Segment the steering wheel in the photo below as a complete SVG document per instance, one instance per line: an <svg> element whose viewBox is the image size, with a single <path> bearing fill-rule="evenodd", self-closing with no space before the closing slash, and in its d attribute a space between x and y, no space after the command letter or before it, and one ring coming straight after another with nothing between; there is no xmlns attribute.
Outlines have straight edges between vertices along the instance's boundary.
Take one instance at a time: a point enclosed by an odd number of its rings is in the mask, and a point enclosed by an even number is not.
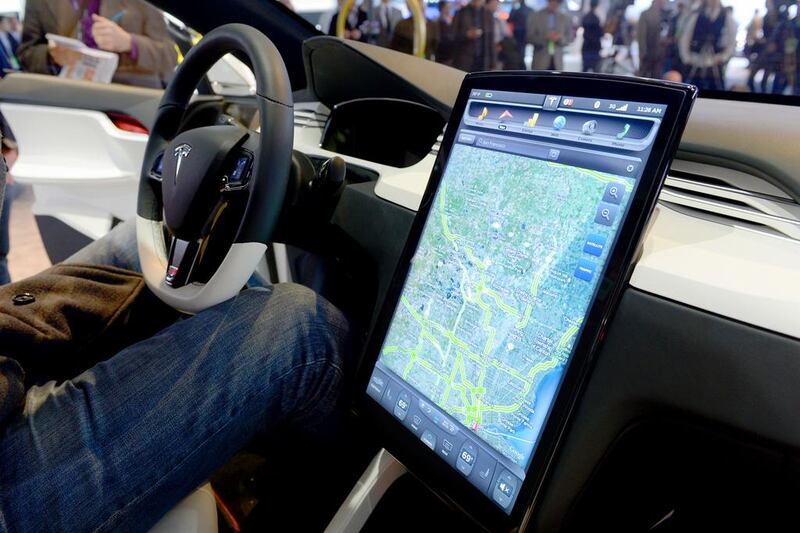
<svg viewBox="0 0 800 533"><path fill-rule="evenodd" d="M146 148L139 186L136 225L139 256L145 283L162 301L183 312L196 313L235 296L246 283L264 254L279 217L287 188L293 142L293 104L290 84L285 65L277 49L266 36L254 28L241 24L228 24L210 31L187 55L164 92ZM262 130L256 132L237 125L216 125L183 130L186 111L196 87L208 70L224 55L238 51L248 59L255 75L257 108Z"/></svg>

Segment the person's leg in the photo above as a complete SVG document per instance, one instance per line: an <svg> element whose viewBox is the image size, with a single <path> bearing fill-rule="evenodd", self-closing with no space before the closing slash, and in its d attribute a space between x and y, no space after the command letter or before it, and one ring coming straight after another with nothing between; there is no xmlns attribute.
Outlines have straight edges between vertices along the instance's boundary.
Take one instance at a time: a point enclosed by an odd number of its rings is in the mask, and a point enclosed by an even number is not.
<svg viewBox="0 0 800 533"><path fill-rule="evenodd" d="M83 530L117 531L146 530L255 435L291 423L309 428L329 418L337 403L348 325L339 311L307 288L289 284L244 291L240 296L172 326L153 337L128 348L72 380L59 385L52 383L30 390L24 410L0 435L0 531Z"/></svg>
<svg viewBox="0 0 800 533"><path fill-rule="evenodd" d="M598 72L598 68L600 57L599 51L592 51L588 53L589 55L589 69L593 72Z"/></svg>
<svg viewBox="0 0 800 533"><path fill-rule="evenodd" d="M2 201L2 206L0 206L0 285L11 283L10 274L8 268L8 256L10 249L10 213L12 204L11 187L6 186L6 193Z"/></svg>
<svg viewBox="0 0 800 533"><path fill-rule="evenodd" d="M132 219L121 223L114 227L109 233L80 250L64 261L66 263L76 263L106 265L137 271L141 271L138 254L135 223Z"/></svg>

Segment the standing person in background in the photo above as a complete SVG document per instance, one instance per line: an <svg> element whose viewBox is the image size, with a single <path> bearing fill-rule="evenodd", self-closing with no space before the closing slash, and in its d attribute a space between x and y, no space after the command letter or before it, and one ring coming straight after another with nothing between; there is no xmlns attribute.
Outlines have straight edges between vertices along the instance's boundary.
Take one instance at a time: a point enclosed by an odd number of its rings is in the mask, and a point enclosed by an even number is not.
<svg viewBox="0 0 800 533"><path fill-rule="evenodd" d="M21 67L17 55L19 44L19 33L14 31L19 22L15 15L11 14L4 14L0 16L0 78L4 76L8 71L19 71Z"/></svg>
<svg viewBox="0 0 800 533"><path fill-rule="evenodd" d="M439 14L437 21L437 31L439 38L439 43L435 54L435 58L437 62L449 65L452 65L453 51L452 18L452 6L448 0L440 0L438 4Z"/></svg>
<svg viewBox="0 0 800 533"><path fill-rule="evenodd" d="M735 49L736 25L729 11L723 8L719 0L703 0L699 8L687 18L687 22L679 43L681 59L686 66L686 82L697 85L700 89L715 90L724 90L724 70Z"/></svg>
<svg viewBox="0 0 800 533"><path fill-rule="evenodd" d="M548 0L547 6L542 10L531 14L528 20L527 29L527 39L534 47L533 70L563 70L563 49L571 40L571 23L569 17L561 11L561 0Z"/></svg>
<svg viewBox="0 0 800 533"><path fill-rule="evenodd" d="M791 95L800 93L800 82L798 82L798 63L800 56L800 12L790 19L788 6L779 12L779 23L771 39L772 47L775 51L775 58L777 62L775 76L771 90L772 94L784 94L788 87L792 87ZM800 11L800 0L797 6Z"/></svg>
<svg viewBox="0 0 800 533"><path fill-rule="evenodd" d="M766 0L766 12L763 17L759 15L758 21L754 20L748 28L748 35L750 55L750 63L748 80L747 84L751 92L755 92L755 77L759 71L763 71L759 91L765 94L770 76L776 73L775 81L780 81L780 77L777 73L782 69L782 50L778 50L776 42L779 27L782 22L780 16L779 11L776 7L774 0ZM755 30L754 26L759 26Z"/></svg>
<svg viewBox="0 0 800 533"><path fill-rule="evenodd" d="M408 54L413 54L413 50L415 27L413 14L407 18L402 20L395 26L390 45L390 48ZM432 21L425 18L426 30L425 58L432 59L437 52L439 45L439 32L438 21ZM426 7L425 0L418 0L422 12L424 17Z"/></svg>
<svg viewBox="0 0 800 533"><path fill-rule="evenodd" d="M664 26L664 0L653 0L651 6L641 14L636 29L636 35L639 48L639 66L638 75L647 78L660 79L663 72L664 52L663 39L662 35L666 33Z"/></svg>
<svg viewBox="0 0 800 533"><path fill-rule="evenodd" d="M500 6L499 0L487 0L486 5L488 10L492 13L494 20L494 37L497 62L495 68L506 70L523 70L525 66L523 61L523 57L519 52L508 25L500 16L499 6Z"/></svg>
<svg viewBox="0 0 800 533"><path fill-rule="evenodd" d="M590 11L584 15L581 24L583 31L582 56L582 68L584 72L598 72L598 67L600 58L601 42L603 34L603 25L597 13L597 8L600 0L590 0Z"/></svg>
<svg viewBox="0 0 800 533"><path fill-rule="evenodd" d="M675 71L682 74L684 70L679 51L679 40L686 22L686 6L684 2L679 0L675 5L673 14L669 17L666 35L664 39L664 64L663 68L665 72Z"/></svg>
<svg viewBox="0 0 800 533"><path fill-rule="evenodd" d="M519 0L515 7L510 13L508 21L512 26L512 34L517 46L519 55L523 58L525 57L525 48L527 44L527 21L532 11L527 5L525 0Z"/></svg>
<svg viewBox="0 0 800 533"><path fill-rule="evenodd" d="M367 36L362 30L367 20L367 14L361 5L358 6L354 5L347 14L347 18L343 38L365 42L367 41ZM335 36L336 32L337 21L346 0L338 0L339 8L333 16L330 21L327 34Z"/></svg>
<svg viewBox="0 0 800 533"><path fill-rule="evenodd" d="M469 4L460 9L455 16L453 24L454 50L453 63L455 67L468 72L491 70L495 68L496 60L496 53L494 35L494 16L485 8L483 0L472 0Z"/></svg>
<svg viewBox="0 0 800 533"><path fill-rule="evenodd" d="M79 39L89 47L117 53L119 57L119 65L113 80L118 83L162 89L171 76L177 62L177 56L174 44L169 37L162 12L154 8L142 0L27 0L22 37L18 53L23 70L36 73L57 74L61 67L75 61L75 52L61 47L49 45L45 35L51 33Z"/></svg>
<svg viewBox="0 0 800 533"><path fill-rule="evenodd" d="M508 26L499 16L499 0L486 0L486 8L492 15L494 26L494 39L495 47L497 47L504 38L512 36Z"/></svg>
<svg viewBox="0 0 800 533"><path fill-rule="evenodd" d="M756 46L759 39L763 34L763 18L758 8L756 8L750 23L746 26L746 36L745 45L742 53L747 57L756 52L757 52Z"/></svg>
<svg viewBox="0 0 800 533"><path fill-rule="evenodd" d="M791 95L800 95L800 0L797 0L795 15L787 21L784 43L784 71L786 74L787 82L793 87Z"/></svg>
<svg viewBox="0 0 800 533"><path fill-rule="evenodd" d="M2 138L0 144L4 161L0 161L0 165L6 164L7 168L5 188L5 194L0 203L0 286L11 282L10 273L8 267L8 255L10 251L10 218L12 203L17 191L11 171L18 156L17 146L5 120L0 116L0 134Z"/></svg>
<svg viewBox="0 0 800 533"><path fill-rule="evenodd" d="M10 218L12 203L17 192L11 172L18 155L17 145L13 135L4 118L0 114L0 146L7 170L5 188L5 194L0 205L0 286L11 282L8 266L8 255L10 251ZM9 71L18 71L20 67L16 54L19 42L19 34L14 32L19 22L15 14L5 14L0 17L0 79ZM5 164L0 160L0 165Z"/></svg>
<svg viewBox="0 0 800 533"><path fill-rule="evenodd" d="M391 5L389 0L381 0L381 3L374 12L378 23L378 29L375 44L389 48L396 25L403 19L402 12L397 8Z"/></svg>

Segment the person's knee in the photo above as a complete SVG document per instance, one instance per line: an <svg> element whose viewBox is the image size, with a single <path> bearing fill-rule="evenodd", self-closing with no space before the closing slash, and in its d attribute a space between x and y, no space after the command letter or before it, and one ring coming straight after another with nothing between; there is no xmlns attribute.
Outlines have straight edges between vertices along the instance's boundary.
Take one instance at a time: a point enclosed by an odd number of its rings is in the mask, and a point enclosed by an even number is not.
<svg viewBox="0 0 800 533"><path fill-rule="evenodd" d="M287 365L301 365L310 366L326 363L340 369L344 366L344 358L348 343L349 329L348 321L336 307L310 289L301 285L286 283L281 283L266 289L248 289L236 299L253 310L243 314L251 316L252 329L265 337L261 340L273 356L287 358Z"/></svg>
<svg viewBox="0 0 800 533"><path fill-rule="evenodd" d="M276 370L275 374L285 376L283 386L288 388L284 408L292 412L295 418L302 419L310 413L329 413L337 403L347 372L347 354L349 347L349 327L346 318L335 306L308 288L293 284L279 284L267 289L250 289L241 294L238 299L244 299L257 310L252 316L251 331L256 332L256 341L271 360L270 366Z"/></svg>

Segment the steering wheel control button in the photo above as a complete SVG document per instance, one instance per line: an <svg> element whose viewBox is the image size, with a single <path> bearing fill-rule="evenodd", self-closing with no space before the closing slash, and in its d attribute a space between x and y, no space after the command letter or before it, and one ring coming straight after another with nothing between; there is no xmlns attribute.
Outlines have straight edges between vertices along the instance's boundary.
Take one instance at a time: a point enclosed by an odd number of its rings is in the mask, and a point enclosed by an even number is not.
<svg viewBox="0 0 800 533"><path fill-rule="evenodd" d="M177 276L179 272L179 266L170 265L167 271L167 274L165 278L165 281L168 285L173 286L174 281Z"/></svg>
<svg viewBox="0 0 800 533"><path fill-rule="evenodd" d="M173 288L178 288L187 284L191 275L199 248L199 244L195 241L189 241L173 238L169 252L169 265L164 280L165 284Z"/></svg>
<svg viewBox="0 0 800 533"><path fill-rule="evenodd" d="M148 175L153 179L160 181L162 180L163 172L164 152L160 152L156 157L152 167Z"/></svg>
<svg viewBox="0 0 800 533"><path fill-rule="evenodd" d="M394 414L398 419L402 421L406 418L410 404L410 394L404 390L399 393L394 409Z"/></svg>
<svg viewBox="0 0 800 533"><path fill-rule="evenodd" d="M466 441L461 448L456 463L457 469L465 476L469 476L474 468L478 453L476 446L470 441Z"/></svg>
<svg viewBox="0 0 800 533"><path fill-rule="evenodd" d="M493 497L494 501L504 509L509 507L514 500L517 491L518 479L507 470L503 470L494 484Z"/></svg>
<svg viewBox="0 0 800 533"><path fill-rule="evenodd" d="M251 175L253 158L251 153L243 153L236 158L229 173L226 174L224 180L224 190L228 191L240 189L246 187Z"/></svg>
<svg viewBox="0 0 800 533"><path fill-rule="evenodd" d="M30 293L26 292L15 295L12 299L12 303L16 306L23 306L28 305L35 302L36 300L35 296Z"/></svg>

